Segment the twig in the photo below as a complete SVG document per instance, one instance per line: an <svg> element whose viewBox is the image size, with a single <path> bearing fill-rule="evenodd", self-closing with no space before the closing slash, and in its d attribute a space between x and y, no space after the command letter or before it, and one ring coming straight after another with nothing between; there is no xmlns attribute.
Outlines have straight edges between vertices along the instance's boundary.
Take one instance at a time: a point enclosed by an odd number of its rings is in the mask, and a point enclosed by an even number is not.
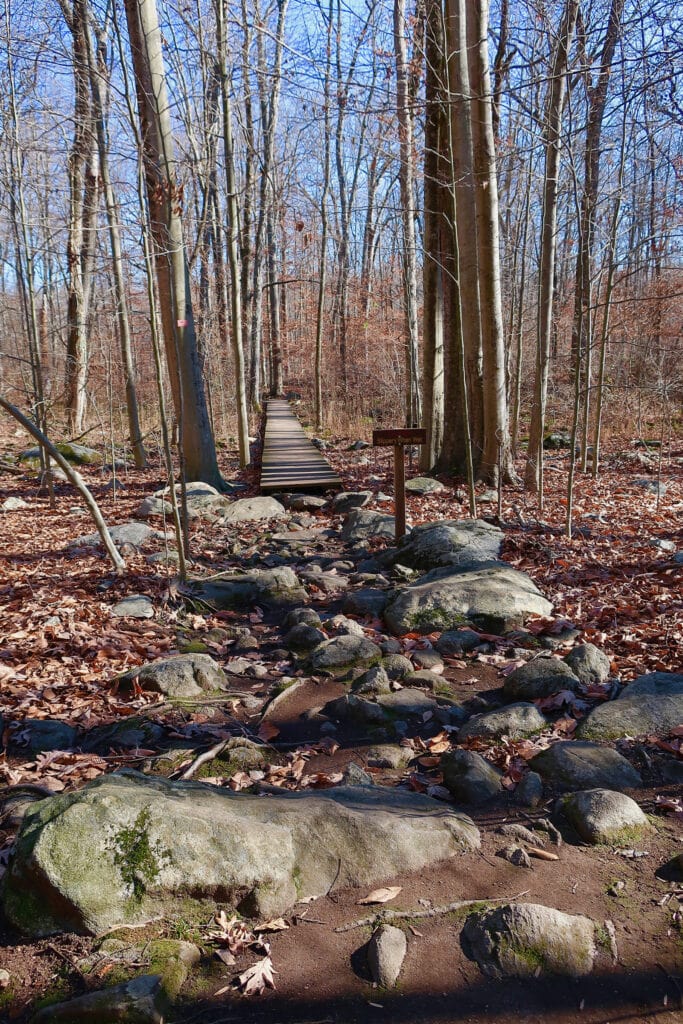
<svg viewBox="0 0 683 1024"><path fill-rule="evenodd" d="M530 890L526 890L515 895L487 900L475 899L453 902L444 906L434 907L424 910L403 911L391 910L380 911L365 918L354 921L334 929L335 933L341 933L373 924L378 921L386 921L404 919L434 918L471 906L483 903L493 903L513 901L529 894Z"/></svg>
<svg viewBox="0 0 683 1024"><path fill-rule="evenodd" d="M187 780L191 778L201 766L219 756L224 750L231 749L249 747L259 749L259 745L247 739L234 736L221 741L206 751L196 757L186 770L179 777L180 780Z"/></svg>

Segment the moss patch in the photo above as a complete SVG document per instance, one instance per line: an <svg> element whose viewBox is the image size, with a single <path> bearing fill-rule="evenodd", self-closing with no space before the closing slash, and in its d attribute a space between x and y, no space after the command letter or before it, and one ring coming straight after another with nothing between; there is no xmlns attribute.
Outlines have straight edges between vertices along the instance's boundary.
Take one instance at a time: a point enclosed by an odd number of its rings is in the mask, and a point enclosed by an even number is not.
<svg viewBox="0 0 683 1024"><path fill-rule="evenodd" d="M132 891L133 898L139 902L145 894L148 887L156 881L160 871L159 854L152 849L147 831L150 818L149 808L145 808L138 815L133 825L129 828L123 828L113 837L113 844L115 848L114 863L119 869L123 881Z"/></svg>

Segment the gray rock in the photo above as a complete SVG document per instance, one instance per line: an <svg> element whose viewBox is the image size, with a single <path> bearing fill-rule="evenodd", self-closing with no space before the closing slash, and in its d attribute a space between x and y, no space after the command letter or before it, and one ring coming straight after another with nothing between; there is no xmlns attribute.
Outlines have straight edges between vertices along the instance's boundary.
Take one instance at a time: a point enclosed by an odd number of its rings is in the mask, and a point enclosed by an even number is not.
<svg viewBox="0 0 683 1024"><path fill-rule="evenodd" d="M131 521L131 522L108 528L115 545L128 545L135 548L140 548L149 541L155 539L165 539L165 535L159 531L155 530L145 523ZM75 547L93 547L102 546L101 539L98 533L94 533L76 538L71 545Z"/></svg>
<svg viewBox="0 0 683 1024"><path fill-rule="evenodd" d="M387 591L374 588L365 588L350 593L346 596L342 606L344 613L362 616L369 616L376 617L381 615L387 603L389 595Z"/></svg>
<svg viewBox="0 0 683 1024"><path fill-rule="evenodd" d="M367 762L369 766L381 768L386 768L398 770L407 766L416 754L410 747L403 747L396 744L381 744L370 748L367 752Z"/></svg>
<svg viewBox="0 0 683 1024"><path fill-rule="evenodd" d="M412 660L417 669L427 669L437 673L444 670L444 664L441 657L436 651L429 649L422 650L418 649L412 651Z"/></svg>
<svg viewBox="0 0 683 1024"><path fill-rule="evenodd" d="M1 507L3 511L10 512L22 510L30 507L29 503L18 497L10 496L3 502Z"/></svg>
<svg viewBox="0 0 683 1024"><path fill-rule="evenodd" d="M435 701L421 690L410 687L405 687L397 691L377 697L377 704L386 711L390 712L398 718L408 718L421 717L429 712L433 713L436 709Z"/></svg>
<svg viewBox="0 0 683 1024"><path fill-rule="evenodd" d="M353 692L361 694L374 695L391 693L390 679L382 665L375 665L356 679L352 685Z"/></svg>
<svg viewBox="0 0 683 1024"><path fill-rule="evenodd" d="M265 797L233 792L193 782L179 783L124 772L99 778L78 791L38 802L25 818L1 897L7 919L22 931L37 936L64 929L95 935L122 925L141 925L161 913L173 916L175 904L191 895L214 912L216 903L255 915L280 915L298 899L321 895L334 888L374 885L390 877L419 870L479 846L479 833L471 820L423 796L377 787L341 787L315 793L290 793Z"/></svg>
<svg viewBox="0 0 683 1024"><path fill-rule="evenodd" d="M199 599L216 609L242 610L256 605L274 608L286 608L293 605L303 605L307 599L307 594L293 570L288 567L278 567L272 569L256 570L240 575L228 576L220 579L204 580L193 580L181 590L186 596Z"/></svg>
<svg viewBox="0 0 683 1024"><path fill-rule="evenodd" d="M4 969L0 969L0 990L7 988L9 985L11 980L11 976L9 972Z"/></svg>
<svg viewBox="0 0 683 1024"><path fill-rule="evenodd" d="M239 499L233 502L226 510L223 515L223 520L227 524L284 518L287 514L284 506L273 498L268 496L256 496L258 497Z"/></svg>
<svg viewBox="0 0 683 1024"><path fill-rule="evenodd" d="M374 786L374 781L371 775L354 762L350 762L347 766L343 774L343 785L350 786L364 786L362 787Z"/></svg>
<svg viewBox="0 0 683 1024"><path fill-rule="evenodd" d="M526 851L519 846L511 845L499 851L498 855L515 866L532 869L531 859Z"/></svg>
<svg viewBox="0 0 683 1024"><path fill-rule="evenodd" d="M465 571L475 569L498 559L502 545L503 535L500 529L482 520L445 520L418 525L402 540L394 559L401 564L416 569L431 569L449 566Z"/></svg>
<svg viewBox="0 0 683 1024"><path fill-rule="evenodd" d="M166 516L172 515L172 506L170 502L163 499L163 498L152 495L145 498L143 500L136 510L135 514L140 517L145 518L153 515Z"/></svg>
<svg viewBox="0 0 683 1024"><path fill-rule="evenodd" d="M112 750L154 747L164 735L164 729L149 719L138 716L132 716L113 723L93 727L85 733L81 745L84 751L90 753L99 753L106 756Z"/></svg>
<svg viewBox="0 0 683 1024"><path fill-rule="evenodd" d="M342 527L341 537L344 542L351 545L361 544L374 536L394 538L395 534L395 517L383 513L360 509L358 509L349 513Z"/></svg>
<svg viewBox="0 0 683 1024"><path fill-rule="evenodd" d="M574 741L561 741L536 755L529 763L533 770L537 771L545 782L566 789L585 789L602 788L620 790L642 786L642 778L625 758L613 749L588 742Z"/></svg>
<svg viewBox="0 0 683 1024"><path fill-rule="evenodd" d="M425 477L415 477L406 481L405 486L405 490L409 493L419 495L424 495L443 492L446 488L441 482L433 478Z"/></svg>
<svg viewBox="0 0 683 1024"><path fill-rule="evenodd" d="M514 738L529 736L539 732L549 724L547 720L532 703L518 703L499 709L472 716L458 732L458 742L462 743L470 737L477 736L487 738L497 738L504 735Z"/></svg>
<svg viewBox="0 0 683 1024"><path fill-rule="evenodd" d="M617 700L607 702L593 709L577 728L577 736L582 739L609 740L627 736L650 734L664 736L683 721L683 674L655 672L640 677L626 686Z"/></svg>
<svg viewBox="0 0 683 1024"><path fill-rule="evenodd" d="M289 496L286 503L290 509L297 511L314 511L322 508L328 504L327 499L318 496L297 494Z"/></svg>
<svg viewBox="0 0 683 1024"><path fill-rule="evenodd" d="M519 783L514 791L513 798L515 802L520 805L533 808L538 806L541 802L543 798L543 782L540 775L536 772L530 770Z"/></svg>
<svg viewBox="0 0 683 1024"><path fill-rule="evenodd" d="M365 632L361 624L340 614L338 614L325 621L325 627L327 631L332 631L338 635L348 635L360 637L365 637Z"/></svg>
<svg viewBox="0 0 683 1024"><path fill-rule="evenodd" d="M545 436L543 443L544 449L550 450L571 449L571 433L567 431L556 431Z"/></svg>
<svg viewBox="0 0 683 1024"><path fill-rule="evenodd" d="M145 595L128 595L112 607L110 613L113 617L154 618L154 608L152 600Z"/></svg>
<svg viewBox="0 0 683 1024"><path fill-rule="evenodd" d="M382 988L390 988L394 987L398 979L407 951L407 941L405 933L400 929L387 924L382 924L373 934L367 946L367 959L373 981Z"/></svg>
<svg viewBox="0 0 683 1024"><path fill-rule="evenodd" d="M478 633L470 629L464 628L463 629L451 630L445 632L436 640L434 645L436 650L442 655L446 656L471 651L481 644L481 638Z"/></svg>
<svg viewBox="0 0 683 1024"><path fill-rule="evenodd" d="M306 607L292 609L285 617L284 624L285 628L290 628L301 623L317 627L321 627L321 620L319 615L314 609Z"/></svg>
<svg viewBox="0 0 683 1024"><path fill-rule="evenodd" d="M369 503L373 496L371 491L363 491L361 492L342 492L335 495L332 501L332 512L336 514L345 514L365 506Z"/></svg>
<svg viewBox="0 0 683 1024"><path fill-rule="evenodd" d="M31 1024L113 1024L163 1024L167 1001L160 975L140 975L119 985L88 993L68 1001L43 1007L32 1019Z"/></svg>
<svg viewBox="0 0 683 1024"><path fill-rule="evenodd" d="M473 913L467 918L460 938L466 955L475 961L485 975L495 978L510 977L534 978L539 974L555 974L581 978L592 971L596 953L594 924L589 918L566 914L541 905L513 903L507 905Z"/></svg>
<svg viewBox="0 0 683 1024"><path fill-rule="evenodd" d="M647 818L637 803L625 794L605 789L592 789L570 794L560 800L558 809L563 812L580 837L584 841L592 844L607 843L618 845L633 845L634 835L648 831L651 827Z"/></svg>
<svg viewBox="0 0 683 1024"><path fill-rule="evenodd" d="M20 722L10 733L10 746L15 749L19 746L32 752L36 753L44 751L69 750L76 744L77 730L65 722L51 719L33 719L27 718Z"/></svg>
<svg viewBox="0 0 683 1024"><path fill-rule="evenodd" d="M611 666L609 657L595 645L589 643L579 645L571 650L566 656L564 660L583 685L587 686L593 683L602 683L609 677Z"/></svg>
<svg viewBox="0 0 683 1024"><path fill-rule="evenodd" d="M371 700L355 694L351 694L327 702L322 709L323 714L338 722L356 724L372 727L386 723L387 717L384 711L378 704Z"/></svg>
<svg viewBox="0 0 683 1024"><path fill-rule="evenodd" d="M502 791L502 773L479 754L468 750L456 750L442 755L441 766L445 786L458 802L475 805L483 803L499 795Z"/></svg>
<svg viewBox="0 0 683 1024"><path fill-rule="evenodd" d="M520 625L529 614L548 616L553 607L542 595L528 576L511 568L502 566L469 572L454 572L448 569L435 570L398 592L385 609L384 618L390 629L398 636L416 630L424 632L454 629L462 624L464 620L470 620L490 632L500 633Z"/></svg>
<svg viewBox="0 0 683 1024"><path fill-rule="evenodd" d="M211 655L200 653L190 653L159 660L133 670L120 677L121 684L132 684L135 680L144 689L164 694L169 697L195 697L204 692L213 692L227 689L228 685L224 672Z"/></svg>
<svg viewBox="0 0 683 1024"><path fill-rule="evenodd" d="M580 684L580 680L565 662L553 657L539 657L528 662L514 670L504 681L503 692L506 699L517 701L528 701L547 696L562 690L578 691Z"/></svg>
<svg viewBox="0 0 683 1024"><path fill-rule="evenodd" d="M432 690L444 687L446 684L443 676L428 669L421 669L408 673L403 679L405 684L416 687L423 687Z"/></svg>
<svg viewBox="0 0 683 1024"><path fill-rule="evenodd" d="M661 497L665 495L667 491L667 484L661 481L642 478L644 479L637 479L633 481L634 485L644 489L650 493Z"/></svg>
<svg viewBox="0 0 683 1024"><path fill-rule="evenodd" d="M381 650L366 637L346 634L324 641L311 651L310 662L313 671L330 670L344 670L356 665L368 665L381 662Z"/></svg>
<svg viewBox="0 0 683 1024"><path fill-rule="evenodd" d="M304 622L299 622L290 629L284 638L284 643L288 650L297 651L309 651L317 646L326 639L325 634L315 626Z"/></svg>
<svg viewBox="0 0 683 1024"><path fill-rule="evenodd" d="M389 654L382 659L382 664L388 676L392 680L402 680L407 675L413 671L413 666L411 661L402 655L398 654Z"/></svg>

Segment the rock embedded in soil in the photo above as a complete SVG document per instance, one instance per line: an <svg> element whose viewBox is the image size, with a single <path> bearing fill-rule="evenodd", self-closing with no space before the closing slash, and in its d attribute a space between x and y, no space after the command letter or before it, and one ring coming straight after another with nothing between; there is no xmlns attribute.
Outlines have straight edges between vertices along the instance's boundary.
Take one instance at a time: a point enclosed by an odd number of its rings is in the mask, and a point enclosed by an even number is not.
<svg viewBox="0 0 683 1024"><path fill-rule="evenodd" d="M413 672L413 665L411 661L403 655L396 653L386 655L383 659L382 664L387 674L391 680L403 680L409 673Z"/></svg>
<svg viewBox="0 0 683 1024"><path fill-rule="evenodd" d="M406 587L395 592L384 612L385 621L392 632L401 636L413 631L428 633L434 630L450 630L459 627L466 619L486 630L500 634L521 624L528 615L549 616L553 607L542 595L530 578L523 573L501 564L497 567L468 572L457 572L448 568L435 570Z"/></svg>
<svg viewBox="0 0 683 1024"><path fill-rule="evenodd" d="M258 497L239 499L233 502L224 512L222 518L226 524L284 518L287 514L284 506L273 498L268 496L256 496Z"/></svg>
<svg viewBox="0 0 683 1024"><path fill-rule="evenodd" d="M288 631L284 638L285 647L289 650L296 651L309 651L321 644L326 638L324 633L314 625L310 625L305 622L299 622Z"/></svg>
<svg viewBox="0 0 683 1024"><path fill-rule="evenodd" d="M358 694L371 695L386 694L391 692L390 680L384 668L380 665L376 665L371 668L360 676L353 682L352 687L353 692Z"/></svg>
<svg viewBox="0 0 683 1024"><path fill-rule="evenodd" d="M439 654L446 656L468 652L479 646L481 642L481 638L478 633L470 629L462 628L463 629L451 630L442 633L440 637L436 640L434 645Z"/></svg>
<svg viewBox="0 0 683 1024"><path fill-rule="evenodd" d="M580 680L565 662L553 657L538 657L520 666L506 677L503 687L503 694L507 700L522 701L529 701L551 695L562 690L578 691L580 684Z"/></svg>
<svg viewBox="0 0 683 1024"><path fill-rule="evenodd" d="M108 528L115 545L126 545L136 548L140 548L150 540L166 540L164 533L154 529L145 523L135 521ZM93 547L102 546L102 541L99 532L77 537L70 546L77 547Z"/></svg>
<svg viewBox="0 0 683 1024"><path fill-rule="evenodd" d="M165 1012L168 1006L168 998L163 986L161 975L149 974L139 976L118 985L88 993L68 1001L47 1006L38 1011L32 1019L31 1024L108 1024L113 1021L125 1024L163 1024Z"/></svg>
<svg viewBox="0 0 683 1024"><path fill-rule="evenodd" d="M595 683L600 684L608 679L610 673L611 665L609 657L597 647L590 643L575 646L563 659L585 687Z"/></svg>
<svg viewBox="0 0 683 1024"><path fill-rule="evenodd" d="M373 537L380 537L395 538L395 517L383 513L360 509L358 509L349 513L342 527L341 537L344 542L350 545L357 545L362 544Z"/></svg>
<svg viewBox="0 0 683 1024"><path fill-rule="evenodd" d="M592 710L577 728L577 736L583 739L608 740L647 734L665 736L683 721L683 674L655 672L641 676L626 686L617 699L600 705Z"/></svg>
<svg viewBox="0 0 683 1024"><path fill-rule="evenodd" d="M404 768L408 765L415 755L415 751L410 747L403 747L397 744L380 744L368 749L366 756L368 765L372 767L393 769L396 770Z"/></svg>
<svg viewBox="0 0 683 1024"><path fill-rule="evenodd" d="M363 665L368 666L381 661L382 653L379 647L363 635L359 636L350 634L346 634L324 641L310 652L310 666L315 671L342 671L357 665Z"/></svg>
<svg viewBox="0 0 683 1024"><path fill-rule="evenodd" d="M537 772L529 771L519 783L515 789L513 795L514 802L521 806L533 808L538 806L541 802L543 798L543 781L541 777Z"/></svg>
<svg viewBox="0 0 683 1024"><path fill-rule="evenodd" d="M400 718L412 718L417 717L422 718L426 714L436 712L436 705L433 699L425 694L423 690L407 686L394 692L378 696L376 700L378 705L386 711Z"/></svg>
<svg viewBox="0 0 683 1024"><path fill-rule="evenodd" d="M651 828L649 821L637 803L625 794L605 789L592 789L567 795L558 802L558 811L564 814L581 839L592 844L608 843L618 845L632 844L640 836Z"/></svg>
<svg viewBox="0 0 683 1024"><path fill-rule="evenodd" d="M295 605L303 605L307 599L307 595L295 572L290 567L279 567L274 569L254 570L244 574L209 580L192 580L181 588L183 596L198 600L217 610L245 610L256 605L272 608L282 609Z"/></svg>
<svg viewBox="0 0 683 1024"><path fill-rule="evenodd" d="M319 496L309 495L294 494L288 496L285 503L291 509L297 511L313 511L321 509L328 504L328 500Z"/></svg>
<svg viewBox="0 0 683 1024"><path fill-rule="evenodd" d="M301 623L317 627L320 627L322 623L318 612L311 608L306 607L292 609L286 616L284 622L285 628L291 628Z"/></svg>
<svg viewBox="0 0 683 1024"><path fill-rule="evenodd" d="M398 979L407 951L407 939L405 933L399 928L383 923L373 934L367 946L367 954L368 964L373 981L382 988L390 988L394 987Z"/></svg>
<svg viewBox="0 0 683 1024"><path fill-rule="evenodd" d="M137 683L144 689L174 698L191 698L206 692L210 693L227 689L228 685L224 672L218 664L210 655L202 653L187 653L156 661L130 671L119 678L122 685Z"/></svg>
<svg viewBox="0 0 683 1024"><path fill-rule="evenodd" d="M456 567L463 571L472 570L498 560L504 535L500 529L482 520L444 520L422 524L414 528L400 543L399 547L392 557L394 561L414 569L430 570L441 567Z"/></svg>
<svg viewBox="0 0 683 1024"><path fill-rule="evenodd" d="M531 978L547 974L581 977L591 973L596 955L595 926L593 921L583 916L566 914L545 906L534 904L511 903L507 905L473 913L467 918L461 934L461 942L466 955L475 961L485 975L495 978L514 977Z"/></svg>
<svg viewBox="0 0 683 1024"><path fill-rule="evenodd" d="M420 670L410 672L403 678L403 682L407 685L414 687L423 687L432 690L438 689L447 686L443 676L428 669L418 669Z"/></svg>
<svg viewBox="0 0 683 1024"><path fill-rule="evenodd" d="M125 925L140 925L161 914L175 916L179 902L191 897L213 913L216 903L252 915L279 916L299 899L318 896L336 888L367 886L447 860L479 846L479 831L469 818L422 795L375 787L336 788L314 793L288 793L264 797L232 792L194 782L169 782L128 771L99 778L76 792L40 801L25 817L1 897L6 918L21 931L36 937L63 930L96 934Z"/></svg>
<svg viewBox="0 0 683 1024"><path fill-rule="evenodd" d="M611 748L588 742L576 741L561 741L536 755L529 763L530 767L539 773L545 782L563 789L589 789L602 788L620 791L641 786L642 778L628 760Z"/></svg>
<svg viewBox="0 0 683 1024"><path fill-rule="evenodd" d="M471 737L497 738L504 735L514 739L533 735L541 731L549 725L548 721L538 710L534 704L528 703L516 703L503 708L472 716L460 730L458 734L458 742L462 742Z"/></svg>
<svg viewBox="0 0 683 1024"><path fill-rule="evenodd" d="M27 749L34 753L59 750L70 750L75 746L77 738L77 730L66 722L54 719L32 719L28 718L18 723L18 728L10 731L8 745L12 750Z"/></svg>
<svg viewBox="0 0 683 1024"><path fill-rule="evenodd" d="M359 492L343 492L336 494L332 500L332 504L331 509L334 514L346 514L366 506L372 499L372 491L367 490Z"/></svg>
<svg viewBox="0 0 683 1024"><path fill-rule="evenodd" d="M4 501L0 507L3 511L8 512L19 511L30 507L29 503L18 497L10 496Z"/></svg>
<svg viewBox="0 0 683 1024"><path fill-rule="evenodd" d="M442 755L441 766L444 784L456 801L472 805L482 804L502 793L502 773L478 753L467 750L455 750Z"/></svg>
<svg viewBox="0 0 683 1024"><path fill-rule="evenodd" d="M444 666L442 659L438 653L429 649L421 650L417 649L412 651L411 655L413 663L417 669L426 669L436 673L443 672Z"/></svg>
<svg viewBox="0 0 683 1024"><path fill-rule="evenodd" d="M110 613L113 617L125 617L145 619L154 617L154 606L152 600L145 595L128 595L117 603L111 608Z"/></svg>
<svg viewBox="0 0 683 1024"><path fill-rule="evenodd" d="M376 617L380 616L386 606L389 596L387 591L374 588L364 588L350 593L345 597L342 607L344 613L365 617L369 616Z"/></svg>
<svg viewBox="0 0 683 1024"><path fill-rule="evenodd" d="M111 723L95 726L85 732L81 741L81 748L87 753L98 753L106 756L111 750L130 749L154 747L164 736L164 729L150 719L140 716L131 716Z"/></svg>
<svg viewBox="0 0 683 1024"><path fill-rule="evenodd" d="M405 488L406 492L420 496L431 494L442 493L446 488L441 482L433 478L425 477L415 477L405 481Z"/></svg>
<svg viewBox="0 0 683 1024"><path fill-rule="evenodd" d="M518 846L513 845L503 848L498 854L501 858L506 860L514 866L532 869L532 864L531 859L526 851Z"/></svg>

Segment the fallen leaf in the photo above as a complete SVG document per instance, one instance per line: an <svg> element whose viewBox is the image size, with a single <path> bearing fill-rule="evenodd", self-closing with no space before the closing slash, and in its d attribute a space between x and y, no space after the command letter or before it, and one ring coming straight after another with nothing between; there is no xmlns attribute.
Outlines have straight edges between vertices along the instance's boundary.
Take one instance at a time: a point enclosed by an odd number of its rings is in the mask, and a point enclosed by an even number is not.
<svg viewBox="0 0 683 1024"><path fill-rule="evenodd" d="M245 996L260 995L269 987L275 989L275 985L273 977L274 971L271 957L267 956L250 967L238 977L238 985Z"/></svg>
<svg viewBox="0 0 683 1024"><path fill-rule="evenodd" d="M260 925L254 927L253 931L257 934L264 932L275 932L289 929L289 926L282 917L279 918L271 919Z"/></svg>
<svg viewBox="0 0 683 1024"><path fill-rule="evenodd" d="M358 905L382 904L392 900L402 891L402 887L398 886L381 888L374 890L367 896L357 902Z"/></svg>
<svg viewBox="0 0 683 1024"><path fill-rule="evenodd" d="M260 727L257 734L259 738L265 742L268 742L279 735L280 730L270 722L263 722Z"/></svg>

